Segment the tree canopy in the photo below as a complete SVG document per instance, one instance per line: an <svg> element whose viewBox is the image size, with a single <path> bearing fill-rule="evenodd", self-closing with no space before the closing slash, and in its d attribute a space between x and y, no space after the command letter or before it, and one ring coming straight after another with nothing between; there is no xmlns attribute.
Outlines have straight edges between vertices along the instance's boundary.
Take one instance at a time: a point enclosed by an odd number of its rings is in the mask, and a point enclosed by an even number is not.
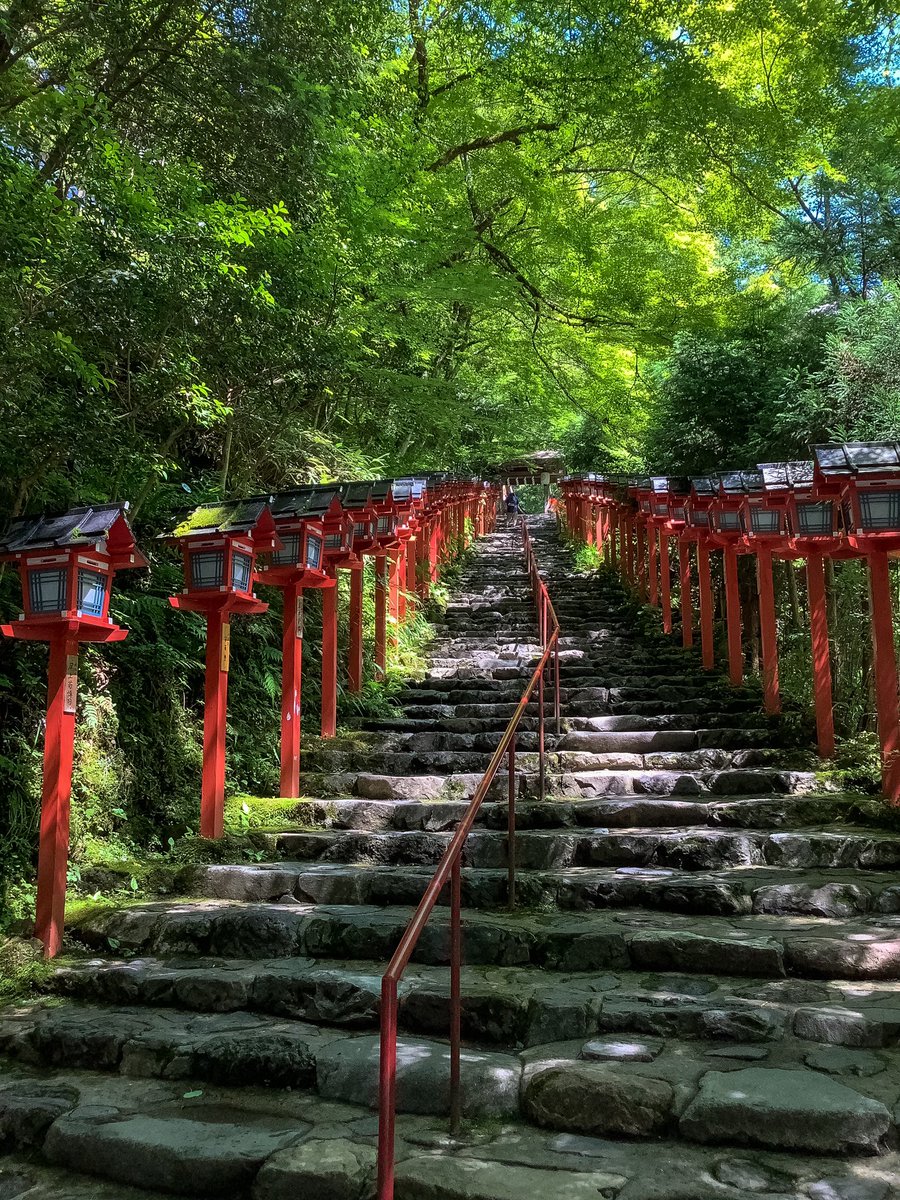
<svg viewBox="0 0 900 1200"><path fill-rule="evenodd" d="M333 475L488 464L549 444L567 447L571 460L630 467L657 455L663 467L761 444L760 411L786 446L821 428L821 406L858 389L839 346L864 341L896 408L889 364L897 353L883 315L898 257L896 22L889 10L840 0L585 3L575 6L333 0L323 7L296 0L13 0L0 15L0 428L0 504L7 512L74 499L130 498L140 510L171 506L183 485L210 495ZM714 409L736 378L747 412L714 415L731 430L710 442L704 407ZM872 311L836 318L826 307L872 303ZM705 376L706 400L693 391L689 375Z"/></svg>

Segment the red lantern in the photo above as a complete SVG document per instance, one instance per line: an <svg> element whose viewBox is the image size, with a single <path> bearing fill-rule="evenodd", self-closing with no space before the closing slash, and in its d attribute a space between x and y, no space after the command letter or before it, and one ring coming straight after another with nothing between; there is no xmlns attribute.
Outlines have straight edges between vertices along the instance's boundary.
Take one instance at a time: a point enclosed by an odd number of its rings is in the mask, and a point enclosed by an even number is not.
<svg viewBox="0 0 900 1200"><path fill-rule="evenodd" d="M302 655L304 635L304 591L310 589L323 590L323 613L328 609L326 594L334 591L335 581L328 568L326 512L330 504L330 497L322 497L313 487L282 493L271 498L270 507L279 546L261 557L258 573L260 583L279 588L283 598L281 739L280 750L280 795L287 797L299 796L302 680ZM323 686L323 714L328 710Z"/></svg>
<svg viewBox="0 0 900 1200"><path fill-rule="evenodd" d="M754 472L742 472L723 477L723 490L729 486L735 496L743 490L743 504L741 511L745 547L756 555L757 582L758 586L761 649L763 672L764 701L767 712L776 713L781 709L779 687L777 637L772 559L774 553L786 554L789 544L789 535L785 506L773 501L761 469Z"/></svg>
<svg viewBox="0 0 900 1200"><path fill-rule="evenodd" d="M203 766L200 827L201 837L221 838L224 823L225 745L227 706L227 684L230 662L230 618L236 614L261 614L269 607L258 599L252 589L257 578L256 561L259 552L279 548L268 497L201 505L188 514L165 540L179 544L184 557L184 588L181 594L169 599L174 608L203 613L207 623Z"/></svg>
<svg viewBox="0 0 900 1200"><path fill-rule="evenodd" d="M712 543L712 510L718 494L718 482L714 477L704 476L692 478L690 491L685 504L686 523L681 534L681 540L696 543L698 586L700 606L701 652L704 669L710 670L714 668L713 609L709 559L709 553Z"/></svg>
<svg viewBox="0 0 900 1200"><path fill-rule="evenodd" d="M882 783L885 794L892 803L900 803L900 712L898 708L898 679L893 636L893 614L888 559L900 552L900 444L892 443L853 443L813 447L815 459L814 482L816 499L838 499L848 546L867 557L878 728L882 754Z"/></svg>
<svg viewBox="0 0 900 1200"><path fill-rule="evenodd" d="M372 498L372 484L367 482L345 484L341 491L342 504L352 520L352 549L356 562L351 566L349 619L348 682L349 691L356 694L362 689L363 671L363 642L362 631L363 609L363 575L364 555L373 552L377 544L377 530L378 516Z"/></svg>
<svg viewBox="0 0 900 1200"><path fill-rule="evenodd" d="M693 643L692 624L692 604L689 549L689 543L680 539L687 522L687 503L690 489L687 479L664 477L651 477L651 523L659 532L664 630L670 634L672 630L669 553L669 537L677 538L679 564L680 601L683 645L688 648Z"/></svg>
<svg viewBox="0 0 900 1200"><path fill-rule="evenodd" d="M839 502L835 496L821 497L817 495L812 460L759 464L769 505L783 509L788 540L787 547L776 550L780 558L805 558L811 630L814 695L818 751L823 758L833 755L835 749L831 674L823 557L844 558L857 555L847 542L842 526Z"/></svg>
<svg viewBox="0 0 900 1200"><path fill-rule="evenodd" d="M0 559L16 562L22 582L23 610L16 623L0 627L4 637L49 642L48 692L40 830L36 916L36 936L42 941L47 958L58 954L63 937L69 836L69 825L80 642L106 643L124 640L128 633L109 618L110 589L116 570L146 566L146 560L138 551L126 517L127 503L73 509L59 517L19 518L11 523L0 545Z"/></svg>

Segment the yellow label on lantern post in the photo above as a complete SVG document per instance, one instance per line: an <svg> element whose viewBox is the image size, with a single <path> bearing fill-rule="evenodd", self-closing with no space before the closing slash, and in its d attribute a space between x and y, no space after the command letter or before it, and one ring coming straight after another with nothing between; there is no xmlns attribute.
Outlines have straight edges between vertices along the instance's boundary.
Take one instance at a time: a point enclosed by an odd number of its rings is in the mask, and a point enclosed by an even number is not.
<svg viewBox="0 0 900 1200"><path fill-rule="evenodd" d="M222 673L228 673L230 662L230 623L225 622L222 626L220 660L220 669Z"/></svg>
<svg viewBox="0 0 900 1200"><path fill-rule="evenodd" d="M299 595L296 599L296 617L295 624L296 638L301 641L304 636L304 605L303 596Z"/></svg>

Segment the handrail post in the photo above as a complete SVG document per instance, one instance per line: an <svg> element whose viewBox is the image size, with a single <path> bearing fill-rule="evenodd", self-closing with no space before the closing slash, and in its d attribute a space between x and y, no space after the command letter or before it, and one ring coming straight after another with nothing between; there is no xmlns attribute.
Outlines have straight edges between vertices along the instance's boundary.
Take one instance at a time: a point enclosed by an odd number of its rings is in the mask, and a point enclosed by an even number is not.
<svg viewBox="0 0 900 1200"><path fill-rule="evenodd" d="M461 1122L461 906L461 849L453 864L451 874L451 916L450 927L451 949L450 984L450 1136L459 1137Z"/></svg>
<svg viewBox="0 0 900 1200"><path fill-rule="evenodd" d="M559 649L559 636L557 630L554 646L554 698L556 730L557 734L561 734L561 713L560 690L560 672Z"/></svg>
<svg viewBox="0 0 900 1200"><path fill-rule="evenodd" d="M395 1123L396 1113L397 1006L397 983L393 977L386 975L382 978L381 999L381 1024L379 1070L378 1170L377 1191L377 1200L393 1200L394 1192Z"/></svg>
<svg viewBox="0 0 900 1200"><path fill-rule="evenodd" d="M546 793L545 748L545 716L544 707L545 703L544 680L544 671L541 670L538 685L539 729L539 784L540 802L544 801Z"/></svg>
<svg viewBox="0 0 900 1200"><path fill-rule="evenodd" d="M507 848L508 870L508 909L514 912L516 905L516 825L515 811L516 789L516 740L514 734L510 742L508 753L508 827Z"/></svg>

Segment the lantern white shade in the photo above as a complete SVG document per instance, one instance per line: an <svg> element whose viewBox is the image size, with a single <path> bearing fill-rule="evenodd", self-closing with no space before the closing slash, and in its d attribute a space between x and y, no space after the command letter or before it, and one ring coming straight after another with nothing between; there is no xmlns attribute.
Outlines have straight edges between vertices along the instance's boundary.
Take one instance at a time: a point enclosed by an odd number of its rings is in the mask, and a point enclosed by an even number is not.
<svg viewBox="0 0 900 1200"><path fill-rule="evenodd" d="M900 530L900 490L870 491L859 490L861 525L864 530Z"/></svg>
<svg viewBox="0 0 900 1200"><path fill-rule="evenodd" d="M29 569L28 576L30 610L34 613L57 613L66 610L66 585L67 573L64 568Z"/></svg>
<svg viewBox="0 0 900 1200"><path fill-rule="evenodd" d="M252 568L252 556L235 550L232 557L231 585L234 590L248 592L250 588Z"/></svg>
<svg viewBox="0 0 900 1200"><path fill-rule="evenodd" d="M88 615L102 617L104 612L105 597L107 580L105 575L99 572L79 568L78 575L78 593L77 610Z"/></svg>
<svg viewBox="0 0 900 1200"><path fill-rule="evenodd" d="M216 550L191 553L190 558L191 582L192 587L199 589L219 588L224 582L224 550Z"/></svg>

